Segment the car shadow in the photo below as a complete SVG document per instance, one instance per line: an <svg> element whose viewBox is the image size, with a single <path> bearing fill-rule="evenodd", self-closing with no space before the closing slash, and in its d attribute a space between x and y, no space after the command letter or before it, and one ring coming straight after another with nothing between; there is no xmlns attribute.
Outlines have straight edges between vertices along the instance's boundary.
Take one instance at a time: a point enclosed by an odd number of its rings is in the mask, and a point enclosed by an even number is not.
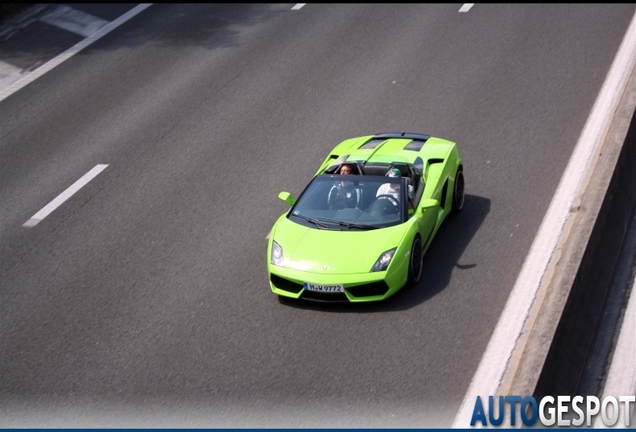
<svg viewBox="0 0 636 432"><path fill-rule="evenodd" d="M468 270L476 267L478 263L462 262L461 257L464 251L490 212L490 200L486 198L467 194L463 210L459 214L449 216L440 228L436 236L424 257L423 276L419 283L411 287L405 287L393 296L383 302L363 303L325 303L288 299L279 296L279 302L284 305L297 308L327 312L346 313L367 313L403 310L411 308L426 301L441 292L448 286L453 269Z"/></svg>

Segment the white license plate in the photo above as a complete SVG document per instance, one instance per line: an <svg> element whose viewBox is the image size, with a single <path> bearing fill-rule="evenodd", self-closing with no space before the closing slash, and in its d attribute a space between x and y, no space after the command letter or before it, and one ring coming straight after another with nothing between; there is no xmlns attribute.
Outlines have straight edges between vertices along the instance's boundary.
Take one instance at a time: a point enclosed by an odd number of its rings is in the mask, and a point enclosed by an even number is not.
<svg viewBox="0 0 636 432"><path fill-rule="evenodd" d="M304 290L323 292L344 292L344 288L342 284L331 284L327 285L304 282Z"/></svg>

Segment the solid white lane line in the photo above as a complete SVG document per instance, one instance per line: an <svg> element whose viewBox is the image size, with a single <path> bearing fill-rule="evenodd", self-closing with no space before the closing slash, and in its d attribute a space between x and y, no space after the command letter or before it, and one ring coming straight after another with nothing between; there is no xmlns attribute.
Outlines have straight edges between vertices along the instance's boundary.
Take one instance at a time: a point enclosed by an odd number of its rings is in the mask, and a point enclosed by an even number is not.
<svg viewBox="0 0 636 432"><path fill-rule="evenodd" d="M465 13L469 11L474 5L473 3L467 3L462 5L458 12L461 13Z"/></svg>
<svg viewBox="0 0 636 432"><path fill-rule="evenodd" d="M307 4L301 3L295 5L290 9L293 10L299 10Z"/></svg>
<svg viewBox="0 0 636 432"><path fill-rule="evenodd" d="M80 35L86 37L90 36L98 30L108 24L108 21L96 17L65 5L61 5L43 16L39 20L46 23Z"/></svg>
<svg viewBox="0 0 636 432"><path fill-rule="evenodd" d="M42 220L68 199L100 173L109 165L106 164L98 164L92 169L68 188L38 212L25 223L24 222L23 227L34 227Z"/></svg>
<svg viewBox="0 0 636 432"><path fill-rule="evenodd" d="M634 66L636 57L636 13L632 20L592 109L558 187L529 252L492 336L454 421L453 428L464 428L469 426L477 396L484 398L497 395L501 382L530 311L530 307L538 292L552 256L561 240L570 211L582 190L599 148L607 131L613 114L623 92L628 78Z"/></svg>
<svg viewBox="0 0 636 432"><path fill-rule="evenodd" d="M8 86L2 88L0 92L0 102L54 68L113 30L138 14L150 6L152 4L140 4L115 20L104 26L88 37L79 42L75 45L27 75Z"/></svg>

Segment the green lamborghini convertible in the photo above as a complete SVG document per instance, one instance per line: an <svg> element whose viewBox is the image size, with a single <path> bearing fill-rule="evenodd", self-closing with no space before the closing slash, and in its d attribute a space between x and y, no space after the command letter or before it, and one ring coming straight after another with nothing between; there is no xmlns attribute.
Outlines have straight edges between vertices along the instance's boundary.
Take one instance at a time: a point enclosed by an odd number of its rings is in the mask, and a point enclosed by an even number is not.
<svg viewBox="0 0 636 432"><path fill-rule="evenodd" d="M345 140L334 148L298 199L294 199L289 192L281 192L278 196L292 207L276 221L268 237L267 259L270 287L279 296L325 302L366 302L386 299L408 284L418 284L422 275L423 257L443 221L451 214L461 210L464 203L464 180L462 163L455 142L422 134L406 133L385 133Z"/></svg>

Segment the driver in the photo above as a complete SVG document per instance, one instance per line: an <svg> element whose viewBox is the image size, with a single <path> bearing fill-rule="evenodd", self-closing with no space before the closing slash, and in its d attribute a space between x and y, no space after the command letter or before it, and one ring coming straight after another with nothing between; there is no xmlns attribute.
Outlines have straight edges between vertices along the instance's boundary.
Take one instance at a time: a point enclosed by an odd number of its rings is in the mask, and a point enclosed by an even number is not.
<svg viewBox="0 0 636 432"><path fill-rule="evenodd" d="M399 202L400 184L398 183L385 183L378 188L376 195L377 198L381 195L389 195L395 197ZM397 177L401 177L401 171L396 168L392 168L385 176L390 177L394 178ZM408 187L409 198L412 198L413 194L413 186L409 184Z"/></svg>
<svg viewBox="0 0 636 432"><path fill-rule="evenodd" d="M360 200L361 196L359 188L354 187L353 183L348 181L340 181L335 183L330 190L328 196L328 203L330 211L334 209L338 210L346 208L354 208L358 210L360 209ZM340 169L340 175L349 175L353 174L353 168L349 165L342 165Z"/></svg>

